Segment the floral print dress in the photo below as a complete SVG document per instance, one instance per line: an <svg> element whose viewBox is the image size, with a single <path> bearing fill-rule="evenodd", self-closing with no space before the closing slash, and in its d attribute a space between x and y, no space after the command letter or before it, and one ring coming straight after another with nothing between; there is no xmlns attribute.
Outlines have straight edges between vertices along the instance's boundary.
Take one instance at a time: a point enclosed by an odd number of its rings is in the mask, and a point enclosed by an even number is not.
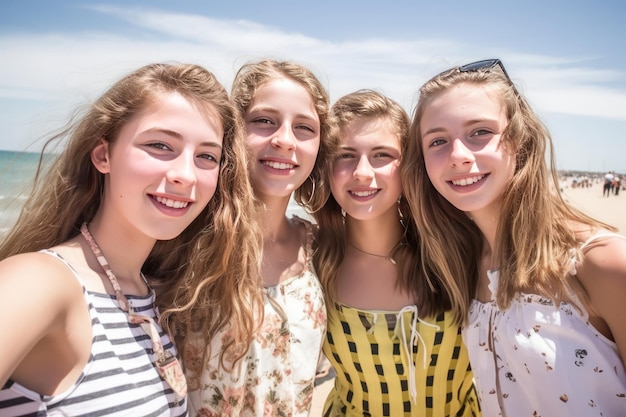
<svg viewBox="0 0 626 417"><path fill-rule="evenodd" d="M470 323L463 331L464 341L468 349L484 416L529 417L535 416L552 417L560 416L577 417L603 416L607 417L626 416L626 373L616 344L602 335L588 321L588 314L578 299L573 295L574 304L564 303L556 307L552 300L533 294L519 294L508 310L500 310L493 299L485 304L473 299L470 311ZM496 293L498 282L498 271L490 271L488 275L490 282L489 288L492 294ZM594 236L584 243L581 249L596 239L608 234ZM572 268L575 268L576 258L572 258ZM625 238L619 235L611 234L608 236Z"/></svg>
<svg viewBox="0 0 626 417"><path fill-rule="evenodd" d="M265 288L264 301L264 320L245 356L234 368L232 372L225 371L219 365L220 346L224 332L215 338L212 344L212 355L199 378L197 390L193 383L190 387L189 398L190 415L206 417L241 416L308 416L311 407L315 377L321 353L321 348L326 330L326 310L322 289L311 263L312 224L294 216L296 220L305 223L307 230L306 255L306 268L300 275L292 277L272 287ZM198 350L197 355L199 361L202 352Z"/></svg>

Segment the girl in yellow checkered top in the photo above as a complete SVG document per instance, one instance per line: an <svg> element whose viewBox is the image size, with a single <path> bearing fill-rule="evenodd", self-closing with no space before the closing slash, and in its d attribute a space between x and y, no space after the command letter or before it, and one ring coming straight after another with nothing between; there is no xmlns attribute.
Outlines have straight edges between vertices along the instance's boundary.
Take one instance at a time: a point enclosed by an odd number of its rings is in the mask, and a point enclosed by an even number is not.
<svg viewBox="0 0 626 417"><path fill-rule="evenodd" d="M423 272L416 228L402 190L412 184L401 184L401 170L405 160L412 157L406 154L409 120L401 106L383 95L370 90L360 90L339 99L331 108L340 128L338 151L328 168L329 186L327 204L315 214L319 227L319 247L313 261L325 291L329 315L327 336L322 349L336 371L335 382L324 407L324 416L481 416L467 353L459 329L460 315L452 315L450 298L444 285L433 279L427 280Z"/></svg>

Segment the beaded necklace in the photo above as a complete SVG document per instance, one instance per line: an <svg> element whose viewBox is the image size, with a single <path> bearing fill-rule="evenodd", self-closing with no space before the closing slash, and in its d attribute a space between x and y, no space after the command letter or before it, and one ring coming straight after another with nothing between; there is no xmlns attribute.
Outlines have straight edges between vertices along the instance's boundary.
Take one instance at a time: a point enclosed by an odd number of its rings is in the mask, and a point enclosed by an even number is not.
<svg viewBox="0 0 626 417"><path fill-rule="evenodd" d="M83 223L80 230L82 234L110 281L114 289L116 298L121 310L128 313L130 323L140 325L150 337L152 342L154 355L156 356L154 365L163 379L168 383L176 394L181 397L185 397L187 390L187 384L178 359L169 352L164 350L156 323L152 317L140 315L135 312L126 297L123 293L116 277L99 247L90 233L85 222ZM142 272L140 275L152 293L154 298L154 293L148 284Z"/></svg>

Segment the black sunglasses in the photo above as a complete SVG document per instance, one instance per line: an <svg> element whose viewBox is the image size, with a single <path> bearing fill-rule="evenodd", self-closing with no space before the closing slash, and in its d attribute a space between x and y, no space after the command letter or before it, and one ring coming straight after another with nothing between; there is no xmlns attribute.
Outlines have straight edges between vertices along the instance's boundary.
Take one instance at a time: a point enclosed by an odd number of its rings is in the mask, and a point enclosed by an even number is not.
<svg viewBox="0 0 626 417"><path fill-rule="evenodd" d="M486 59L460 66L459 69L460 72L487 71L492 69L498 67L506 78L509 83L513 88L517 96L519 96L519 92L509 76L503 64L500 59Z"/></svg>
<svg viewBox="0 0 626 417"><path fill-rule="evenodd" d="M502 63L500 59L487 59L467 64L459 67L460 72L470 72L475 71L488 70L498 66L509 81L511 81L509 76Z"/></svg>

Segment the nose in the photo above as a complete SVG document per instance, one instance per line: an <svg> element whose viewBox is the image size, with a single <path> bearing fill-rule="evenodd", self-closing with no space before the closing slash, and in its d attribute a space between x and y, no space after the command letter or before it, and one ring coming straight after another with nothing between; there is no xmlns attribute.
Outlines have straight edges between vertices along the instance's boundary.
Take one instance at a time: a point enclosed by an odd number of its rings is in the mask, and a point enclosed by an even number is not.
<svg viewBox="0 0 626 417"><path fill-rule="evenodd" d="M367 156L363 154L358 160L353 175L355 178L362 179L368 179L373 177L373 170L369 160Z"/></svg>
<svg viewBox="0 0 626 417"><path fill-rule="evenodd" d="M168 182L187 186L193 185L197 182L195 167L194 155L183 152L170 162L171 164L166 175Z"/></svg>
<svg viewBox="0 0 626 417"><path fill-rule="evenodd" d="M284 149L291 150L295 148L296 139L290 125L284 122L274 134L271 141L272 146L276 148L280 148Z"/></svg>
<svg viewBox="0 0 626 417"><path fill-rule="evenodd" d="M454 139L452 145L452 149L450 155L450 159L453 166L460 166L467 163L472 163L474 160L474 154L465 144L462 139Z"/></svg>

